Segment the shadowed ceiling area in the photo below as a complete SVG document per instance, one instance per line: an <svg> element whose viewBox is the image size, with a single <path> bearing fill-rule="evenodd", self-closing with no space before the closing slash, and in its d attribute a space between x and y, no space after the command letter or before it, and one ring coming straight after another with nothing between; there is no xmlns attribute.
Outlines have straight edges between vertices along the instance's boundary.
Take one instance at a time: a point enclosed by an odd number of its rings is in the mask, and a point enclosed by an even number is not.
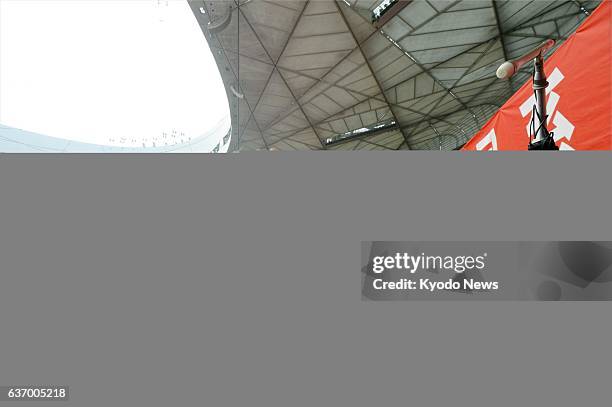
<svg viewBox="0 0 612 407"><path fill-rule="evenodd" d="M494 70L504 61L518 56L548 38L554 38L559 46L598 5L599 1L527 0L419 0L391 2L381 19L373 19L373 10L380 6L382 0L240 0L205 1L190 0L190 4L212 49L228 92L237 150L307 150L330 149L353 150L452 150L461 147L531 75L527 69L508 81L497 80Z"/></svg>

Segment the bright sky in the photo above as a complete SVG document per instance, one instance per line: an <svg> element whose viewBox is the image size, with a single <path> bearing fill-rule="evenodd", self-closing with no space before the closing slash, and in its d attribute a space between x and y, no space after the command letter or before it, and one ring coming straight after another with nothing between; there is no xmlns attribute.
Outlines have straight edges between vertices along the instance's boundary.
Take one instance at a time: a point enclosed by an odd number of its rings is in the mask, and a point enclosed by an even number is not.
<svg viewBox="0 0 612 407"><path fill-rule="evenodd" d="M186 137L198 137L229 115L229 107L218 69L202 32L186 0L0 0L0 124L50 136L93 143L129 146L151 145L155 138L160 139L163 133L184 133Z"/></svg>

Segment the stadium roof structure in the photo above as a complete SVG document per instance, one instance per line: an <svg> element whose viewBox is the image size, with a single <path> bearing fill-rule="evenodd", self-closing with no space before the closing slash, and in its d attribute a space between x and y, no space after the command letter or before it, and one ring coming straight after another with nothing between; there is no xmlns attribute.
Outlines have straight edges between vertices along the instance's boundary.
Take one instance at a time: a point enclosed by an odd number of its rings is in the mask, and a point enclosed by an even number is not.
<svg viewBox="0 0 612 407"><path fill-rule="evenodd" d="M504 61L518 56L548 38L556 39L558 47L595 8L600 1L552 0L189 0L218 64L227 92L232 114L233 146L237 151L260 150L306 150L329 149L356 150L398 150L407 149L452 150L461 147L530 76L529 68L505 82L495 77L496 68Z"/></svg>

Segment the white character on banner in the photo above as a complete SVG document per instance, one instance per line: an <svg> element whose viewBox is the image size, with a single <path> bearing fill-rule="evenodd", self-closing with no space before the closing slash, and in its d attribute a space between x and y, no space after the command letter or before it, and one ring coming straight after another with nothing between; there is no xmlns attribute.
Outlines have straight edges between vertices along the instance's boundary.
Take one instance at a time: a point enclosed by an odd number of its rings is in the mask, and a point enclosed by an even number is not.
<svg viewBox="0 0 612 407"><path fill-rule="evenodd" d="M482 138L476 145L476 150L483 151L494 151L498 150L497 143L497 139L496 134L494 129L491 129L487 135Z"/></svg>

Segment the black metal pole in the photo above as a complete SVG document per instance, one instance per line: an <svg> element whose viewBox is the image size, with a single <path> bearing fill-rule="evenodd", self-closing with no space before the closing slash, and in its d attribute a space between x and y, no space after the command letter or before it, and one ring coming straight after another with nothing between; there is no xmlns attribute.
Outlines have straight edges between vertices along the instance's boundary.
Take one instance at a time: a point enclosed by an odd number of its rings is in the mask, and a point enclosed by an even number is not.
<svg viewBox="0 0 612 407"><path fill-rule="evenodd" d="M541 52L533 60L534 65L533 82L533 87L535 99L531 128L533 132L533 141L530 133L530 142L528 146L528 150L559 150L555 143L553 134L548 132L547 126L546 97L546 89L548 85L547 79L544 70L544 62Z"/></svg>

